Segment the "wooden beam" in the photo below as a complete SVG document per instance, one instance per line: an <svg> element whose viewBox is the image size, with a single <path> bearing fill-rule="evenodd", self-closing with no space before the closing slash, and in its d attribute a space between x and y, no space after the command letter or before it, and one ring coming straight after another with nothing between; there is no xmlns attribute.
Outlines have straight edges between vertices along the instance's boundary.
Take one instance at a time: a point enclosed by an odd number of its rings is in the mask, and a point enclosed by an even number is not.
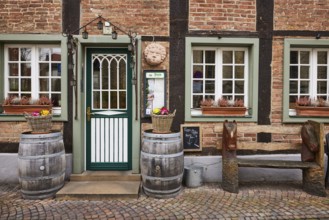
<svg viewBox="0 0 329 220"><path fill-rule="evenodd" d="M246 142L242 141L240 142L238 141L237 145L237 149L240 150L251 150L255 151L259 150L268 151L290 150L300 150L302 145L301 143L297 143L275 142L262 143L258 142Z"/></svg>

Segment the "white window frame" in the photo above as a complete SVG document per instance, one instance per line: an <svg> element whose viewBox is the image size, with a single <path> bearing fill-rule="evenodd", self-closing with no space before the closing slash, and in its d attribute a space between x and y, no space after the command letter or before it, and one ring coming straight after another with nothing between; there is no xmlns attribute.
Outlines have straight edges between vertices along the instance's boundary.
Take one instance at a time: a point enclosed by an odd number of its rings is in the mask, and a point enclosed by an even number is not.
<svg viewBox="0 0 329 220"><path fill-rule="evenodd" d="M222 122L226 120L238 120L242 122L256 122L258 117L258 84L259 52L259 38L233 38L203 37L186 37L185 40L185 107L185 122ZM209 116L202 115L200 109L192 109L192 91L193 91L191 74L193 69L192 68L192 60L193 47L220 48L218 47L227 48L247 48L248 60L247 62L248 70L246 94L249 102L244 104L249 107L247 116Z"/></svg>
<svg viewBox="0 0 329 220"><path fill-rule="evenodd" d="M61 57L62 55L61 64L61 101L61 110L60 115L53 116L52 121L68 121L68 85L68 60L64 58L68 52L67 47L67 38L61 34L25 34L19 33L21 34L0 34L0 69L2 74L0 74L0 101L1 103L6 96L5 91L5 85L4 54L5 56L4 47L5 44L39 44L39 45L43 44L47 45L52 44L58 45L61 49ZM0 121L26 121L24 115L18 115L0 114Z"/></svg>
<svg viewBox="0 0 329 220"><path fill-rule="evenodd" d="M233 96L234 101L236 96L243 96L244 103L248 103L248 75L249 77L248 66L249 61L248 54L248 48L244 47L199 47L195 46L197 47L192 47L191 60L192 60L191 67L191 97L191 104L190 108L193 109L192 115L200 115L202 110L193 108L193 96L198 93L193 93L193 66L198 65L203 66L203 73L207 72L205 71L205 66L210 64L204 63L193 63L193 52L196 50L203 51L203 59L205 62L205 51L215 51L215 79L214 77L215 85L215 97L214 102L223 97L229 96ZM234 78L228 79L233 82L238 81L244 81L244 90L242 94L234 92L235 87L232 88L232 93L228 94L223 93L222 89L223 77L223 65L229 65L234 67L239 66L244 66L244 79L240 79ZM229 64L223 64L223 51L234 51L232 52L240 51L244 51L244 64L236 64L233 60L233 63ZM203 91L198 95L202 95L204 99L207 94L205 91L205 86L203 86ZM202 80L204 83L206 79L205 74L203 74ZM234 75L234 68L233 73ZM202 84L205 85L205 83Z"/></svg>
<svg viewBox="0 0 329 220"><path fill-rule="evenodd" d="M288 123L297 123L304 122L307 120L312 120L319 121L325 123L329 123L329 117L320 117L320 118L308 116L302 117L304 116L296 116L295 109L290 109L289 105L290 85L290 51L294 49L309 49L315 51L325 50L329 50L329 39L303 39L285 38L284 41L283 67L284 72L283 83L283 122ZM316 68L316 66L315 66L311 68ZM315 81L316 84L316 80Z"/></svg>
<svg viewBox="0 0 329 220"><path fill-rule="evenodd" d="M43 93L49 97L53 94L61 94L61 91L51 91L52 85L52 79L61 79L62 76L52 76L52 74L50 71L48 76L39 76L40 72L39 65L41 63L47 63L50 65L56 63L61 63L61 61L57 62L41 61L39 59L39 49L42 48L52 49L56 48L61 49L60 44L20 44L6 44L4 47L4 60L5 58L4 67L5 78L4 83L4 88L6 97L11 93L17 93L20 97L24 93L31 94L32 100L37 100ZM9 91L9 83L8 81L10 77L9 72L8 63L12 63L9 61L8 52L10 48L18 48L19 50L22 48L31 48L31 61L30 59L31 67L31 77L30 75L31 83L31 91L24 92L20 89L16 92ZM40 78L44 79L48 79L49 84L48 91L40 91L39 82ZM18 64L20 70L20 64L26 62L16 61L12 62ZM22 78L20 74L17 77L19 85Z"/></svg>

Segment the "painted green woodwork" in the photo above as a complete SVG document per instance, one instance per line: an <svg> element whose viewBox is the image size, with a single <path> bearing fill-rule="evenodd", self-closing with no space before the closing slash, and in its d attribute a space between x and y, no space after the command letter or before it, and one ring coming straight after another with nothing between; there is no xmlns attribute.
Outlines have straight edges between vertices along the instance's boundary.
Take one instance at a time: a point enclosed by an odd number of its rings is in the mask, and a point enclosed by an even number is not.
<svg viewBox="0 0 329 220"><path fill-rule="evenodd" d="M131 170L131 159L132 147L131 136L132 128L131 124L132 118L132 86L131 82L132 76L132 71L129 65L131 61L131 55L127 48L122 49L116 48L87 48L87 54L86 63L87 61L86 70L86 106L91 108L91 114L99 111L103 112L99 110L94 111L92 107L94 103L92 103L92 92L93 94L92 85L92 63L92 54L122 54L127 55L127 60L126 65L127 71L126 80L126 88L127 94L126 96L127 110L113 110L117 112L123 112L119 115L103 116L91 116L91 118L124 118L128 120L128 162L117 163L113 162L107 162L109 163L101 162L91 162L91 132L93 132L91 128L91 121L86 121L86 163L87 170ZM110 85L108 85L108 89L110 89ZM109 102L108 105L112 105ZM110 68L110 66L107 67ZM102 76L99 77L102 78Z"/></svg>
<svg viewBox="0 0 329 220"><path fill-rule="evenodd" d="M284 79L283 86L283 122L288 123L293 123L304 122L307 120L312 120L324 123L329 122L329 116L328 118L324 117L317 117L295 116L289 116L289 67L290 53L290 49L294 47L309 48L329 48L329 41L326 39L315 39L315 36L314 39L294 39L288 38L284 40L284 44L283 67L283 81Z"/></svg>
<svg viewBox="0 0 329 220"><path fill-rule="evenodd" d="M227 120L238 120L242 122L250 122L257 121L258 109L258 99L257 101L258 93L258 72L259 62L258 64L259 56L259 38L228 38L206 37L186 37L185 58L185 121L196 122L209 122L207 121L216 122L221 122ZM191 62L192 46L227 46L238 47L240 46L249 48L249 87L249 96L250 116L243 117L217 116L192 116L190 108L191 104Z"/></svg>
<svg viewBox="0 0 329 220"><path fill-rule="evenodd" d="M78 85L78 107L78 118L73 121L73 173L78 174L86 170L85 157L85 129L86 107L85 102L86 98L85 83L85 52L87 47L122 47L126 48L130 41L127 36L118 36L118 40L112 40L110 36L91 36L87 39L84 39L80 36L76 36L79 42L77 53L78 80L81 82ZM132 155L131 162L132 160L131 169L132 173L140 173L140 134L141 136L140 127L140 120L139 109L135 109L136 103L140 103L140 87L138 86L137 97L135 96L133 87L132 104L132 115L133 119L131 123L132 127L131 139L132 143ZM142 51L140 46L141 44L141 40L139 36L138 41L137 57L138 57L137 65L141 68L141 61ZM138 67L137 75L137 84L140 85L140 72ZM135 116L137 110L138 116L136 120ZM73 106L73 112L75 112L75 106ZM73 97L73 104L75 101L75 97Z"/></svg>

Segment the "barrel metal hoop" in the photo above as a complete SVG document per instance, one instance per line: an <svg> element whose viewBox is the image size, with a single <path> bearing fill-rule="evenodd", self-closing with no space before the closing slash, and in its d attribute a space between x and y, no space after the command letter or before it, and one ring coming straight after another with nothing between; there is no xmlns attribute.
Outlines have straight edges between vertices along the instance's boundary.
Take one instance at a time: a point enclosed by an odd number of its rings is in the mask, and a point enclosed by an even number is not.
<svg viewBox="0 0 329 220"><path fill-rule="evenodd" d="M151 158L171 158L178 157L183 155L183 151L177 153L171 154L153 154L147 153L142 151L141 154Z"/></svg>
<svg viewBox="0 0 329 220"><path fill-rule="evenodd" d="M153 190L148 188L143 185L144 190L145 190L151 193L164 194L169 194L174 193L180 191L181 187L180 185L178 188L171 190Z"/></svg>
<svg viewBox="0 0 329 220"><path fill-rule="evenodd" d="M65 171L66 170L62 171L59 173L55 175L51 175L36 177L19 177L19 180L28 180L28 181L32 180L39 181L37 180L51 179L62 176L63 175L65 175Z"/></svg>
<svg viewBox="0 0 329 220"><path fill-rule="evenodd" d="M37 193L35 192L42 194L46 193L50 193L58 190L64 186L64 183L61 184L53 188L45 190L31 191L29 191L21 189L21 191L23 194L30 195L34 195Z"/></svg>
<svg viewBox="0 0 329 220"><path fill-rule="evenodd" d="M61 151L56 153L50 154L39 155L33 156L24 156L18 155L18 158L24 160L37 159L41 159L54 157L59 156L64 154L65 156L65 150L63 150Z"/></svg>
<svg viewBox="0 0 329 220"><path fill-rule="evenodd" d="M176 180L183 177L183 173L176 176L168 177L158 177L150 176L143 174L142 173L142 177L143 179L154 180L162 181L164 180L169 181Z"/></svg>
<svg viewBox="0 0 329 220"><path fill-rule="evenodd" d="M58 137L49 139L48 138L36 139L22 138L20 139L20 143L27 144L38 144L49 143L56 142L60 141L63 142L62 137Z"/></svg>
<svg viewBox="0 0 329 220"><path fill-rule="evenodd" d="M180 144L180 139L171 140L167 139L165 140L153 139L155 140L148 139L144 139L143 142L158 143L158 144L169 143L176 143Z"/></svg>

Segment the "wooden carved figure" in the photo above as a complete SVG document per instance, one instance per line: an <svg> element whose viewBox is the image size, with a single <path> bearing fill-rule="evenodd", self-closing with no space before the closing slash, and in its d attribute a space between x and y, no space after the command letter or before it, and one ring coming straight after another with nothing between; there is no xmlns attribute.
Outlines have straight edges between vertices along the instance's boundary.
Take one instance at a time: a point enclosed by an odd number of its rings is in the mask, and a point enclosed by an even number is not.
<svg viewBox="0 0 329 220"><path fill-rule="evenodd" d="M319 145L314 127L308 122L305 122L301 130L302 145L301 152L301 157L302 161L306 162L310 162L315 161L315 152L318 152L319 150Z"/></svg>

